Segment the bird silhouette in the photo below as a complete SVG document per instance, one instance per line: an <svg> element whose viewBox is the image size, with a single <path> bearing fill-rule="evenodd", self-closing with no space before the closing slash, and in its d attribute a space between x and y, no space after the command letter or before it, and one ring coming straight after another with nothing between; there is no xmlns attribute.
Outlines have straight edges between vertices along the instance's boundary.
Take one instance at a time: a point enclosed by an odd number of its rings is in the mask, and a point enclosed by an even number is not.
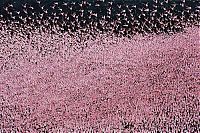
<svg viewBox="0 0 200 133"><path fill-rule="evenodd" d="M8 7L3 7L3 8L6 12L10 12L9 11Z"/></svg>
<svg viewBox="0 0 200 133"><path fill-rule="evenodd" d="M36 3L40 4L42 2L40 0L36 0Z"/></svg>

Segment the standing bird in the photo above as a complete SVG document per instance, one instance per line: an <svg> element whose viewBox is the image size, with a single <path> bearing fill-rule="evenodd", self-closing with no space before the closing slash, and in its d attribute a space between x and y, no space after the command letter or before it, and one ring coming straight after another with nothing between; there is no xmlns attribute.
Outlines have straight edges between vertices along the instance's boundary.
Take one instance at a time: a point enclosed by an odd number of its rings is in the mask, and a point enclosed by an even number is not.
<svg viewBox="0 0 200 133"><path fill-rule="evenodd" d="M41 1L40 0L36 0L36 4L37 2L40 6Z"/></svg>
<svg viewBox="0 0 200 133"><path fill-rule="evenodd" d="M69 4L65 2L61 5L66 6Z"/></svg>

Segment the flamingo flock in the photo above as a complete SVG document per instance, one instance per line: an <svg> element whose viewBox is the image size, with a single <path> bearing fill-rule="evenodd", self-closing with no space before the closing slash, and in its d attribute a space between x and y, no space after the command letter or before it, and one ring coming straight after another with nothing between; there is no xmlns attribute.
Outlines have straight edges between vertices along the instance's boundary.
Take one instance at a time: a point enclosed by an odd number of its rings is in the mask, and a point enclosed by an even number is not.
<svg viewBox="0 0 200 133"><path fill-rule="evenodd" d="M130 133L141 132L199 132L200 84L200 58L199 35L199 14L200 8L198 0L169 1L171 0L152 0L146 1L140 0L124 1L102 0L90 1L86 0L76 1L61 0L57 1L45 1L41 0L5 1L0 1L0 133L14 132L19 133L29 132L32 133L63 133L118 132L122 133L126 132Z"/></svg>

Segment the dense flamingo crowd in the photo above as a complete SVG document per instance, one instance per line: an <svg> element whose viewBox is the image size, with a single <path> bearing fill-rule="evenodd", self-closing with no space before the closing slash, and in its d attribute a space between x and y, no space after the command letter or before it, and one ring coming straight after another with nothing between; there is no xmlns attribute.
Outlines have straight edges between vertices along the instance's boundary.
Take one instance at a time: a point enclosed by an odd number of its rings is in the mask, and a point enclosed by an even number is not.
<svg viewBox="0 0 200 133"><path fill-rule="evenodd" d="M185 32L172 35L148 35L150 36L135 35L133 38L121 37L100 34L94 38L89 35L76 36L72 37L66 33L56 34L45 32L30 32L29 38L22 31L11 35L9 31L5 29L0 30L0 118L0 132L4 133L11 132L29 133L40 132L52 133L59 132L146 132L199 132L200 119L199 115L200 105L200 52L199 31L198 27L187 28Z"/></svg>
<svg viewBox="0 0 200 133"><path fill-rule="evenodd" d="M171 133L175 132L192 133L200 133L200 49L199 14L200 8L197 0L193 0L171 1L167 0L161 1L156 0L148 1L114 1L108 0L88 1L84 0L78 1L68 1L64 0L54 1L50 0L46 1L39 0L7 1L0 1L0 133L67 133L72 132L77 133L104 132L109 133L113 132L128 133L142 132Z"/></svg>

